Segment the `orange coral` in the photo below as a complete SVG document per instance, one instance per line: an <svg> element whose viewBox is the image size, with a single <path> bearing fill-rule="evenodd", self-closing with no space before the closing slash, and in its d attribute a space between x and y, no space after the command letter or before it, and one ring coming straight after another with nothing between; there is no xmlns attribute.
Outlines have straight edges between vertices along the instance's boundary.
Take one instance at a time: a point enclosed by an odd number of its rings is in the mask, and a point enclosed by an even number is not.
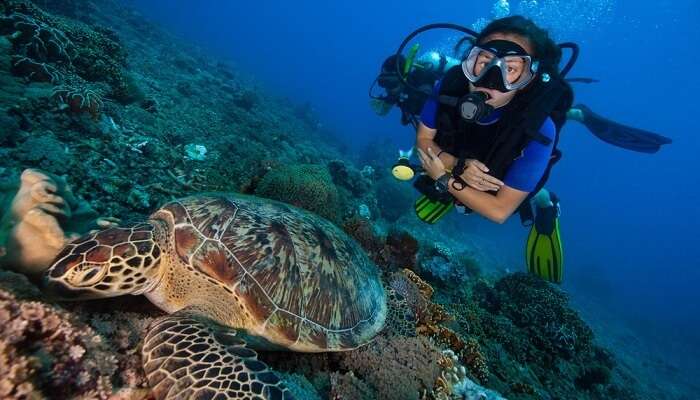
<svg viewBox="0 0 700 400"><path fill-rule="evenodd" d="M417 334L430 337L438 343L446 346L452 350L462 358L472 374L483 383L488 379L489 372L485 357L481 352L480 345L476 339L470 338L466 341L458 334L449 328L442 325L445 322L451 321L454 318L439 304L430 302L433 292L433 288L416 274L412 270L405 269L401 272L415 284L418 288L425 301L425 306L418 314Z"/></svg>
<svg viewBox="0 0 700 400"><path fill-rule="evenodd" d="M462 357L466 363L469 370L473 375L483 383L488 380L489 372L485 357L481 351L481 348L478 342L475 338L470 338L466 341L466 345L462 353Z"/></svg>
<svg viewBox="0 0 700 400"><path fill-rule="evenodd" d="M426 299L430 299L434 293L433 288L429 284L419 277L416 273L406 267L403 272L419 289L421 293Z"/></svg>

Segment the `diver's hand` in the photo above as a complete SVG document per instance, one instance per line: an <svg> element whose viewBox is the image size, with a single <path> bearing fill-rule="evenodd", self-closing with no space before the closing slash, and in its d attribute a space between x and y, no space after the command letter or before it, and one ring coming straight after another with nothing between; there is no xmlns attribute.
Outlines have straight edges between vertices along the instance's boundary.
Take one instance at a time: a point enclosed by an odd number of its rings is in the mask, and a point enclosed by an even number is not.
<svg viewBox="0 0 700 400"><path fill-rule="evenodd" d="M446 173L445 167L443 163L433 152L432 148L428 147L428 153L423 152L420 148L417 148L419 157L421 161L422 166L426 174L427 174L434 180L435 180Z"/></svg>
<svg viewBox="0 0 700 400"><path fill-rule="evenodd" d="M465 163L466 167L464 171L461 175L461 178L471 187L480 191L497 191L505 184L498 179L488 174L489 169L486 165L479 161L474 159L467 159Z"/></svg>

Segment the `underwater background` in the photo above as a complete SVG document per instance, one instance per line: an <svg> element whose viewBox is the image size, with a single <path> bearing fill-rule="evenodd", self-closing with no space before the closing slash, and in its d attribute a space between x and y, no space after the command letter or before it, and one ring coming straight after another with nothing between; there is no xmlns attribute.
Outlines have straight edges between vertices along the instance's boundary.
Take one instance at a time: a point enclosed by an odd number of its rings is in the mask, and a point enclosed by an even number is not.
<svg viewBox="0 0 700 400"><path fill-rule="evenodd" d="M480 1L465 3L456 1L302 2L290 9L272 1L254 5L203 1L193 8L185 1L155 1L133 2L146 16L221 56L226 56L270 88L298 101L309 101L333 135L349 147L348 157L359 156L366 145L389 147L388 152L410 147L415 137L410 127L400 127L398 110L386 117L377 117L367 105L367 89L385 58L394 53L405 36L420 26L436 22L451 22L478 29L480 19L522 13L548 29L557 42L573 41L581 46L581 55L570 76L598 78L599 84L575 84L576 103L583 103L610 119L671 137L675 142L653 155L630 152L602 143L574 121L566 124L559 147L565 158L555 168L547 186L562 198L562 231L566 259L565 288L584 304L624 320L647 345L659 346L695 372L688 376L700 376L700 237L699 180L692 171L700 144L693 117L699 105L700 80L688 77L700 60L700 53L692 50L700 35L700 4L694 1L575 0L571 1ZM514 217L503 227L480 218L455 216L450 234L457 238L475 236L500 256L499 263L510 266L523 265L523 245L527 232Z"/></svg>
<svg viewBox="0 0 700 400"><path fill-rule="evenodd" d="M313 211L341 226L364 246L378 264L392 273L409 265L436 289L432 299L423 292L423 301L441 303L458 323L449 325L469 350L459 356L472 380L509 398L644 398L695 399L700 389L700 236L698 232L700 192L694 166L700 142L693 117L697 114L700 80L694 76L700 57L694 46L700 38L700 4L694 1L575 0L323 2L226 2L213 0L1 1L4 17L18 11L66 32L79 50L71 59L78 76L105 99L75 106L72 92L60 92L59 81L36 82L33 75L19 73L8 46L4 46L1 101L0 178L13 178L28 166L63 176L78 197L93 206L96 214L131 220L142 218L171 197L213 190L239 191L291 202L299 187L332 180L335 195L306 202ZM412 30L432 22L451 22L478 29L491 19L521 13L550 30L557 42L572 41L581 45L581 55L570 76L596 78L599 83L575 84L576 101L611 119L670 137L674 142L652 155L631 152L602 143L576 122L566 123L559 146L565 156L556 166L546 186L562 199L562 233L566 262L562 288L570 303L522 274L527 231L515 216L501 226L476 216L450 215L435 226L421 226L410 210L415 194L409 184L394 182L389 170L400 149L410 148L415 136L411 128L400 125L398 110L378 117L369 106L368 90L382 63ZM38 398L105 398L119 386L146 388L132 353L148 320L136 315L141 303L132 300L69 308L71 315L82 316L68 336L76 343L65 349L53 343L48 352L69 353L69 361L33 367L30 355L8 350L10 345L52 342L31 328L1 329L0 398L30 398L26 393L43 393ZM555 359L530 367L541 380L525 378L504 365L517 346L500 337L506 352L490 346L501 327L488 329L488 317L464 317L470 313L488 314L490 296L522 285L553 298L503 297L502 302L532 301L563 315L573 309L595 333L594 359L607 366L588 370L583 350L554 347ZM264 361L312 386L307 392L334 398L414 398L386 394L386 382L360 373L389 355L368 352L344 359L301 357L295 363L269 356ZM29 283L3 274L0 297L0 323L28 319L70 318L46 305ZM378 249L363 243L365 209L383 248ZM83 378L60 394L46 390L62 382L57 369ZM111 360L90 369L74 354L78 345L94 357ZM84 322L104 343L92 348L78 332ZM425 47L445 48L455 37L447 32L433 36ZM427 343L401 344L429 360ZM437 276L446 268L464 268L464 252L473 271ZM276 193L288 176L303 177L289 185L289 195ZM561 385L542 380L549 368L558 371ZM311 379L320 370L331 375L331 385ZM522 329L518 340L528 343L537 330ZM382 337L379 344L389 349L400 345ZM432 323L421 320L429 331L442 323L437 317ZM149 398L147 393L120 394L128 398ZM61 72L65 65L50 58L47 62ZM480 307L468 308L467 292ZM117 317L107 311L126 304ZM417 288L424 281L407 273ZM459 276L457 288L444 283Z"/></svg>

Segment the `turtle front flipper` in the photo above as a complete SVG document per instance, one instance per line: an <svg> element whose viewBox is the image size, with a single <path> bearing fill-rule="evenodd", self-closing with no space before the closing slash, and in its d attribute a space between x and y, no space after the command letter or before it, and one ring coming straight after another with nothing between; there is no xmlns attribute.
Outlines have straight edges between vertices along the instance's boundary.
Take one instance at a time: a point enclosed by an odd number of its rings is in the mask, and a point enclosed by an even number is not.
<svg viewBox="0 0 700 400"><path fill-rule="evenodd" d="M145 339L142 351L145 372L150 386L156 399L217 399L293 400L292 395L276 374L262 362L258 360L256 352L246 346L246 342L239 338L236 331L199 317L185 311L180 311L171 315L157 319L150 327Z"/></svg>

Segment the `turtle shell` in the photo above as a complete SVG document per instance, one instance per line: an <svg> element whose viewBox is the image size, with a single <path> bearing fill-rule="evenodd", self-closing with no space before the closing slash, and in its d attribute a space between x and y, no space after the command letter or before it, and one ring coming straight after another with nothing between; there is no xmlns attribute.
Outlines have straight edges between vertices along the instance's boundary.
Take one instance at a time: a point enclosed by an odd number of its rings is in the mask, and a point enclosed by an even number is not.
<svg viewBox="0 0 700 400"><path fill-rule="evenodd" d="M255 333L285 347L306 351L354 348L367 342L383 327L386 314L386 298L377 269L356 242L333 224L318 216L283 203L249 196L225 194L193 196L168 203L151 217L166 220L174 231L172 236L177 256L192 272L204 274L213 284L223 285L240 304Z"/></svg>

